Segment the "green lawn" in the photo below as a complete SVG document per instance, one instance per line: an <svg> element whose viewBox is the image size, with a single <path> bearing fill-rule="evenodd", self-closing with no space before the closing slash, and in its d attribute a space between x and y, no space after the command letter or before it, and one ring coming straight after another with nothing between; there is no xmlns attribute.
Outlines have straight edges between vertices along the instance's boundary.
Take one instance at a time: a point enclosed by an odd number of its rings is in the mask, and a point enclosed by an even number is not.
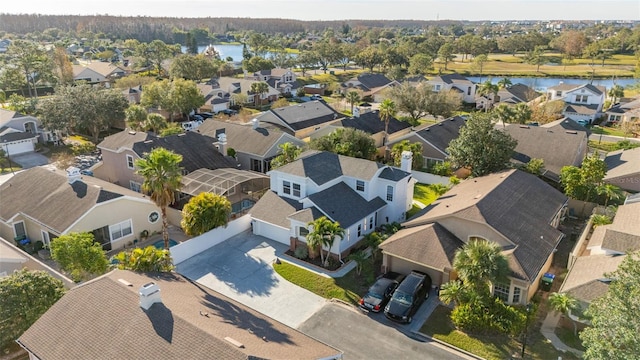
<svg viewBox="0 0 640 360"><path fill-rule="evenodd" d="M597 134L609 135L613 136L628 137L629 135L630 134L625 134L620 128L614 127L605 127L599 126L597 127L595 126L591 128L592 133Z"/></svg>
<svg viewBox="0 0 640 360"><path fill-rule="evenodd" d="M438 198L438 194L433 190L433 186L431 185L417 183L414 187L414 199L420 202L425 205L428 205L434 201Z"/></svg>
<svg viewBox="0 0 640 360"><path fill-rule="evenodd" d="M355 269L343 277L334 279L321 276L292 264L288 263L284 260L279 264L273 264L275 271L288 281L327 299L335 298L355 305L375 279L373 272L373 266L371 261L367 261L364 266L361 275L356 275Z"/></svg>
<svg viewBox="0 0 640 360"><path fill-rule="evenodd" d="M451 310L444 306L439 306L424 324L420 331L424 334L472 353L486 359L510 359L514 353L519 355L522 348L522 344L514 338L506 336L489 336L469 335L455 329L449 318ZM577 359L571 354L558 352L536 329L531 329L527 344L525 357L529 359L538 359L542 360L551 359L557 359L560 355L564 359Z"/></svg>
<svg viewBox="0 0 640 360"><path fill-rule="evenodd" d="M580 332L578 332L578 336L574 335L573 329L566 328L562 327L555 328L555 334L568 346L581 351L585 351L585 349L579 336Z"/></svg>
<svg viewBox="0 0 640 360"><path fill-rule="evenodd" d="M607 152L623 149L631 149L635 148L640 147L640 143L628 141L612 142L601 141L597 141L589 140L588 145L589 147Z"/></svg>

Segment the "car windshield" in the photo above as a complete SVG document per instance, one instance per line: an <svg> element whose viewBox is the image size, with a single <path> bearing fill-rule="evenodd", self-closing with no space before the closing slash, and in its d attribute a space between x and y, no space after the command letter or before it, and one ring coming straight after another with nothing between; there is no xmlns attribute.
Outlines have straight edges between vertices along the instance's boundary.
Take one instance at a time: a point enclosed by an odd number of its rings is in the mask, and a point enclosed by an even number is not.
<svg viewBox="0 0 640 360"><path fill-rule="evenodd" d="M396 291L393 295L392 300L402 303L407 304L411 304L412 302L412 295L400 291Z"/></svg>

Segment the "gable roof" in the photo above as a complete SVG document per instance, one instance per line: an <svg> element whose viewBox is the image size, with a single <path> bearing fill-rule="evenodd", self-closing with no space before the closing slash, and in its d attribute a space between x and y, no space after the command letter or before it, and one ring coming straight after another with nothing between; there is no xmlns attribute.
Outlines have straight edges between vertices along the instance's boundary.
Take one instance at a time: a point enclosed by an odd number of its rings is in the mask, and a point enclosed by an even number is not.
<svg viewBox="0 0 640 360"><path fill-rule="evenodd" d="M438 223L433 223L425 225L402 229L378 246L385 253L431 267L442 271L446 268L453 269L453 261L456 251L465 244L448 230Z"/></svg>
<svg viewBox="0 0 640 360"><path fill-rule="evenodd" d="M51 170L39 167L35 167L18 173L0 186L0 198L2 202L0 209L0 219L6 222L17 214L22 213L56 231L62 233L96 204L124 196L133 197L150 202L149 199L138 193L93 177L83 177L72 184L68 183L66 173L59 170Z"/></svg>
<svg viewBox="0 0 640 360"><path fill-rule="evenodd" d="M545 124L539 125L539 127L544 128L556 129L561 130L571 131L586 132L587 136L591 135L591 131L587 128L569 117L565 117Z"/></svg>
<svg viewBox="0 0 640 360"><path fill-rule="evenodd" d="M629 251L640 250L640 223L638 223L638 214L640 214L640 203L632 203L619 206L611 224L599 226L595 228L589 241L588 246L590 248L599 246L606 250L610 250L622 253Z"/></svg>
<svg viewBox="0 0 640 360"><path fill-rule="evenodd" d="M385 130L385 123L380 118L378 109L374 111L368 112L362 114L358 117L354 117L346 118L341 120L341 125L346 128L354 128L365 132L372 135L380 133ZM393 117L389 118L388 133L392 134L397 132L412 127L408 122L400 121Z"/></svg>
<svg viewBox="0 0 640 360"><path fill-rule="evenodd" d="M516 83L518 84L511 85L505 88L500 89L497 94L499 96L500 102L505 102L513 104L521 103L522 102L526 103L535 99L541 96L541 94L537 92L532 88L526 85L520 83Z"/></svg>
<svg viewBox="0 0 640 360"><path fill-rule="evenodd" d="M636 148L634 149L613 151L608 153L604 161L607 167L607 172L603 180L607 180L635 174L640 174L640 148Z"/></svg>
<svg viewBox="0 0 640 360"><path fill-rule="evenodd" d="M559 292L566 292L573 295L578 299L586 302L590 302L596 298L605 294L608 289L608 283L601 281L606 279L605 274L615 271L627 255L617 255L613 256L607 255L592 255L588 256L577 257L573 264L563 282Z"/></svg>
<svg viewBox="0 0 640 360"><path fill-rule="evenodd" d="M223 130L227 137L227 145L239 152L261 156L265 156L282 138L286 138L286 140L300 146L304 144L302 141L282 131L275 127L259 127L255 130L251 124L242 124L218 121L219 120L211 119L206 121L198 127L197 132L211 137L215 139L218 133Z"/></svg>
<svg viewBox="0 0 640 360"><path fill-rule="evenodd" d="M555 181L559 181L560 170L565 166L579 166L582 160L580 157L586 153L587 141L587 132L565 131L560 127L552 128L545 128L534 126L525 126L514 124L508 124L503 130L517 141L512 158L516 162L523 164L527 163L534 158L543 159L545 171L543 175Z"/></svg>
<svg viewBox="0 0 640 360"><path fill-rule="evenodd" d="M115 152L120 152L125 149L133 149L133 145L138 142L143 142L151 139L154 137L152 135L146 132L135 131L126 129L110 136L105 137L97 146L100 150L109 150Z"/></svg>
<svg viewBox="0 0 640 360"><path fill-rule="evenodd" d="M573 113L583 115L592 115L596 114L598 110L598 104L584 105L567 103L566 107L564 108L563 113Z"/></svg>
<svg viewBox="0 0 640 360"><path fill-rule="evenodd" d="M315 151L311 150L301 154L299 158L295 161L273 170L297 176L304 178L308 178L318 185L320 185L342 176L352 177L357 179L370 180L382 168L387 166L373 161L339 155L330 152L322 151ZM411 175L399 169L393 171L398 171L406 177Z"/></svg>
<svg viewBox="0 0 640 360"><path fill-rule="evenodd" d="M323 124L331 123L342 116L324 102L317 100L280 108L272 109L258 116L257 119L262 122L263 121L277 125L283 126L295 132L296 131Z"/></svg>
<svg viewBox="0 0 640 360"><path fill-rule="evenodd" d="M340 351L322 343L217 293L200 286L175 273L155 274L146 275L122 270L115 270L105 275L72 289L57 302L18 339L19 343L43 360L70 359L197 359L213 357L217 359L309 359L328 358L339 355ZM161 303L153 304L147 311L140 308L138 290L148 282L153 282L160 287ZM237 347L225 339L231 339L241 343L244 347Z"/></svg>
<svg viewBox="0 0 640 360"><path fill-rule="evenodd" d="M189 172L202 168L212 169L223 168L237 168L238 164L235 160L220 153L214 144L218 140L211 137L189 131L184 133L160 138L155 137L141 142L137 142L133 144L133 151L141 157L150 152L154 149L160 147L170 150L178 154L182 155L183 159L180 165Z"/></svg>
<svg viewBox="0 0 640 360"><path fill-rule="evenodd" d="M215 80L213 86L215 89L215 82L224 92L233 93L240 93L248 95L252 95L251 90L251 86L253 83L262 82L262 81L253 80L249 79L242 79L227 77L221 77ZM274 96L279 95L279 92L275 89L269 85L269 91L264 95L270 96Z"/></svg>
<svg viewBox="0 0 640 360"><path fill-rule="evenodd" d="M0 108L0 126L3 126L12 120L23 117L27 116L16 111L8 110Z"/></svg>
<svg viewBox="0 0 640 360"><path fill-rule="evenodd" d="M468 179L457 185L413 217L403 224L407 227L419 226L432 223L444 218L456 217L486 224L500 233L515 245L513 254L526 275L523 280L534 281L540 270L563 236L561 232L550 225L554 218L566 203L567 197L537 177L519 170L508 170L480 177Z"/></svg>
<svg viewBox="0 0 640 360"><path fill-rule="evenodd" d="M332 220L338 222L345 229L385 206L386 202L379 197L373 199L368 201L358 194L344 182L340 182L324 190L307 196L319 210Z"/></svg>
<svg viewBox="0 0 640 360"><path fill-rule="evenodd" d="M253 219L256 219L288 229L290 228L290 223L287 217L302 209L302 204L295 200L278 196L274 191L267 191L249 211Z"/></svg>
<svg viewBox="0 0 640 360"><path fill-rule="evenodd" d="M369 91L373 89L385 86L392 82L392 80L388 79L385 75L376 73L364 73L357 76L357 80Z"/></svg>
<svg viewBox="0 0 640 360"><path fill-rule="evenodd" d="M622 114L638 109L640 109L640 98L639 98L626 102L621 102L614 105L605 112L609 113L613 113Z"/></svg>
<svg viewBox="0 0 640 360"><path fill-rule="evenodd" d="M430 81L431 82L443 82L447 84L457 84L462 85L462 84L466 85L474 83L465 77L457 73L453 73L451 74L446 74L433 77Z"/></svg>
<svg viewBox="0 0 640 360"><path fill-rule="evenodd" d="M458 137L460 133L460 129L465 125L465 119L459 116L455 116L444 120L430 126L417 132L417 135L439 150L446 154L446 150L450 142Z"/></svg>
<svg viewBox="0 0 640 360"><path fill-rule="evenodd" d="M602 95L600 94L606 93L606 88L603 86L597 86L590 84L571 84L560 82L559 84L548 88L548 90L557 91L564 91L566 92L578 90L581 88L587 89L593 93L597 95Z"/></svg>

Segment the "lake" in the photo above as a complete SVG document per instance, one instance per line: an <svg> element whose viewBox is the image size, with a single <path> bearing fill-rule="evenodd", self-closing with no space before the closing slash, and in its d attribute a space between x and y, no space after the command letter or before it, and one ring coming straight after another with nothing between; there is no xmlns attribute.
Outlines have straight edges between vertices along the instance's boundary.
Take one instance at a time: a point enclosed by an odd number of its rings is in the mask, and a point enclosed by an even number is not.
<svg viewBox="0 0 640 360"><path fill-rule="evenodd" d="M232 58L234 62L241 62L243 59L243 45L233 44L217 44L213 45L214 49L220 54L220 58L224 60L228 57ZM198 46L198 53L203 53L208 46ZM264 55L268 59L272 54L268 52ZM181 52L186 53L186 48L184 45ZM296 54L289 54L292 56L296 57Z"/></svg>
<svg viewBox="0 0 640 360"><path fill-rule="evenodd" d="M512 84L521 83L539 91L546 91L547 88L557 85L561 82L568 84L576 84L576 85L589 83L591 81L587 79L565 78L552 78L548 77L542 78L528 77L524 78L520 77L507 77L511 80ZM609 79L594 79L591 83L597 86L603 86L609 89L613 86L615 80ZM504 77L487 77L489 76L477 77L473 76L467 78L475 83L483 82L490 78L492 83L495 84ZM623 79L616 79L615 84L625 87L634 84L640 80L636 79L630 79L627 78Z"/></svg>

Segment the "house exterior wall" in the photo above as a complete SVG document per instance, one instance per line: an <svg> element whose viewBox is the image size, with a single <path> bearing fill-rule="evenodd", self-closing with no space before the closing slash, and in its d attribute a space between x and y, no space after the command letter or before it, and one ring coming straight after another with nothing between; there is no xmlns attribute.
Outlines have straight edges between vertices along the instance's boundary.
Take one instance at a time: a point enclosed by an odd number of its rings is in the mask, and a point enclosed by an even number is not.
<svg viewBox="0 0 640 360"><path fill-rule="evenodd" d="M129 198L125 196L114 200L99 204L90 210L77 222L70 227L66 232L79 232L92 231L103 227L117 224L130 219L132 223L132 234L111 243L113 249L118 249L123 248L128 243L139 237L140 232L147 229L149 233L162 230L162 220L158 219L154 224L149 221L149 215L154 211L160 213L160 209L150 201Z"/></svg>
<svg viewBox="0 0 640 360"><path fill-rule="evenodd" d="M544 273L548 272L551 266L553 258L554 253L552 252L545 263L542 267L536 278L529 286L527 299L531 299L535 294L539 288L540 282L544 274ZM513 285L513 281L512 279L512 283Z"/></svg>
<svg viewBox="0 0 640 360"><path fill-rule="evenodd" d="M513 244L507 239L499 233L487 225L485 224L471 221L453 216L436 220L444 227L464 242L466 243L470 237L482 237L482 238L497 242L501 246L512 246Z"/></svg>
<svg viewBox="0 0 640 360"><path fill-rule="evenodd" d="M74 80L78 81L83 80L87 81L90 83L99 83L107 81L106 77L89 68L85 68L85 69L81 71L78 75L74 77Z"/></svg>
<svg viewBox="0 0 640 360"><path fill-rule="evenodd" d="M13 141L10 143L6 143L0 144L0 148L6 153L4 154L9 154L12 156L24 153L31 152L35 151L35 145L38 141L37 137L29 139L25 139Z"/></svg>
<svg viewBox="0 0 640 360"><path fill-rule="evenodd" d="M564 98L565 102L577 104L590 105L598 105L598 113L602 110L605 95L604 93L596 94L589 90L584 88L571 90L566 92ZM583 96L587 96L587 101L581 101L577 98Z"/></svg>
<svg viewBox="0 0 640 360"><path fill-rule="evenodd" d="M127 159L127 154L133 157L134 161L139 159L138 155L131 150L127 149L119 153L107 150L102 150L102 166L97 167L94 172L94 176L100 179L131 189L130 185L130 181L134 181L141 184L143 182L143 178L135 174L135 169L128 168Z"/></svg>
<svg viewBox="0 0 640 360"><path fill-rule="evenodd" d="M286 229L273 224L267 223L253 218L252 230L255 235L260 235L272 240L277 241L286 245L290 245L291 231L290 229Z"/></svg>
<svg viewBox="0 0 640 360"><path fill-rule="evenodd" d="M23 222L24 224L26 235L33 243L37 241L43 241L42 234L42 230L56 234L58 234L57 232L35 221L28 217L24 216L20 214L21 215L16 216L14 220L8 223L0 223L4 226L0 226L0 237L7 239L15 245L15 233L13 224L16 223Z"/></svg>

